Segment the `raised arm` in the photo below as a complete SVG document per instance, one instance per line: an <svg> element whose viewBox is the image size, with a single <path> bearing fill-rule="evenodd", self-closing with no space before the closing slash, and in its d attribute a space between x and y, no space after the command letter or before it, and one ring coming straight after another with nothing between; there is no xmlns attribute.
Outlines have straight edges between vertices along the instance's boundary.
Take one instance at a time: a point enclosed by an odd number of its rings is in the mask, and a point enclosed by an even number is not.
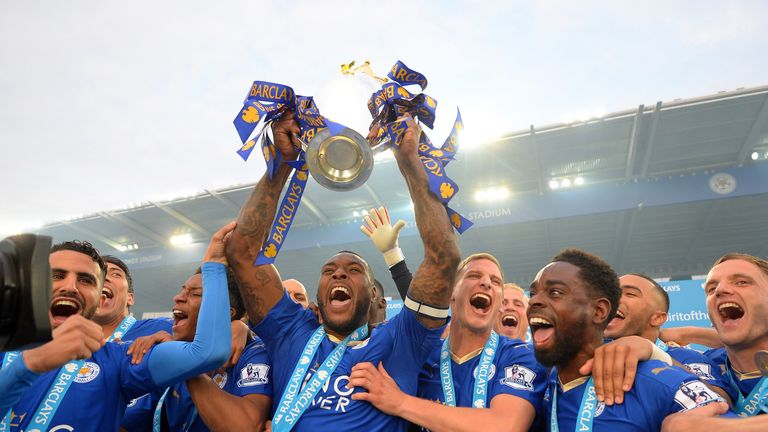
<svg viewBox="0 0 768 432"><path fill-rule="evenodd" d="M224 255L224 246L234 227L234 223L230 223L215 233L207 250L202 267L203 293L194 340L190 342L172 341L159 344L147 354L150 358L143 360L148 362L148 368L156 387L163 387L181 380L219 367L225 363L231 351L231 339L229 301L226 272L226 261Z"/></svg>
<svg viewBox="0 0 768 432"><path fill-rule="evenodd" d="M406 181L414 207L416 222L424 247L424 258L414 277L407 295L414 301L439 308L448 308L450 301L451 292L460 255L455 234L444 205L430 192L428 177L417 150L421 129L411 118L407 117L408 128L404 133L401 145L394 153L400 170ZM426 327L434 328L444 324L445 319L435 319L420 314L419 319Z"/></svg>
<svg viewBox="0 0 768 432"><path fill-rule="evenodd" d="M272 127L275 143L282 155L282 161L275 176L271 179L265 174L257 184L248 200L241 209L237 222L237 226L227 244L226 253L228 261L234 272L250 321L255 324L259 323L270 309L276 304L283 294L282 282L276 268L272 264L254 266L254 262L265 242L270 230L277 208L281 192L291 172L291 167L285 162L295 160L297 156L294 134L301 133L292 113L288 113Z"/></svg>

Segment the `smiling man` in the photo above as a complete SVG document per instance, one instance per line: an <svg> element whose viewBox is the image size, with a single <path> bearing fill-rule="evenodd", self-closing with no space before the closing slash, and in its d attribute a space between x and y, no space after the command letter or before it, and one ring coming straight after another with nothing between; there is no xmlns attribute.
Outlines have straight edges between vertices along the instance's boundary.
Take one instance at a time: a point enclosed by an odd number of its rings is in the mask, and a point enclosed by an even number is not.
<svg viewBox="0 0 768 432"><path fill-rule="evenodd" d="M720 365L730 382L738 391L736 403L734 411L743 416L753 416L765 413L760 408L760 402L768 396L768 378L762 377L755 359L755 354L759 351L768 349L768 282L768 261L747 254L731 253L719 258L708 273L705 284L706 302L709 316L725 348L710 350L706 354Z"/></svg>
<svg viewBox="0 0 768 432"><path fill-rule="evenodd" d="M127 403L131 399L185 378L216 368L225 361L230 350L229 343L228 304L224 271L224 236L235 227L233 222L215 234L206 253L203 269L206 291L201 308L200 332L196 333L193 342L171 342L160 345L149 351L141 364L133 366L126 352L129 346L116 343L103 343L101 329L91 320L99 305L106 266L96 250L88 242L67 242L53 246L49 259L52 275L52 295L49 314L54 333L54 340L37 348L25 351L9 364L7 357L3 361L3 369L0 373L0 411L5 418L2 424L5 430L48 430L117 431ZM75 351L61 343L61 329L66 330L65 335L73 335L72 326L89 330L80 332L84 340L69 340ZM97 328L98 336L94 341L93 326ZM13 409L6 414L6 410L11 404Z"/></svg>
<svg viewBox="0 0 768 432"><path fill-rule="evenodd" d="M662 421L667 415L723 400L694 375L656 360L639 362L634 386L626 395L622 404L607 405L598 401L591 377L582 375L580 371L583 365L593 357L595 350L603 344L604 331L609 321L615 316L621 293L618 277L608 264L598 257L576 249L567 249L555 256L550 264L540 270L532 285L528 315L532 333L536 357L543 365L555 367L547 403L550 430L585 430L650 431L660 430Z"/></svg>
<svg viewBox="0 0 768 432"><path fill-rule="evenodd" d="M368 401L384 412L404 418L429 430L452 431L527 431L540 408L547 381L547 370L536 362L531 346L519 340L500 337L492 330L499 308L503 277L499 262L490 254L480 253L468 256L459 266L451 302L452 316L449 335L440 348L434 350L419 382L418 398L402 393L382 365L377 367L370 363L356 365L350 378L350 385L364 387L369 393L357 393L354 398Z"/></svg>
<svg viewBox="0 0 768 432"><path fill-rule="evenodd" d="M527 310L529 299L525 294L523 289L514 283L508 283L503 286L501 304L494 329L498 334L513 339L526 340L528 328Z"/></svg>
<svg viewBox="0 0 768 432"><path fill-rule="evenodd" d="M659 339L660 328L667 320L669 305L669 297L662 287L650 277L635 273L625 275L620 278L620 283L622 294L616 315L609 323L604 334L607 338L616 339L629 336L638 336L653 342L660 348L669 354L677 363L696 375L712 389L729 401L733 399L734 394L729 394L730 387L719 367L712 360L695 350L677 346L670 346Z"/></svg>
<svg viewBox="0 0 768 432"><path fill-rule="evenodd" d="M106 268L103 286L101 303L92 320L102 326L104 337L110 340L116 339L131 340L152 334L158 331L170 332L172 323L170 319L164 318L137 320L130 313L130 307L134 304L135 298L134 286L130 272L126 264L118 258L110 255L102 255Z"/></svg>
<svg viewBox="0 0 768 432"><path fill-rule="evenodd" d="M383 363L400 386L409 394L415 394L419 372L431 351L439 344L439 337L446 320L451 290L459 257L457 242L444 205L430 192L428 178L417 152L420 129L410 117L400 146L393 150L413 201L417 225L423 242L425 255L409 289L405 310L377 327L369 335L368 319L374 291L374 279L368 263L356 253L342 251L332 256L321 266L317 292L317 299L322 325L314 314L295 303L284 292L278 272L272 264L253 265L269 233L281 192L292 170L287 161L297 160L299 144L294 135L302 132L290 112L273 126L275 142L282 156L280 165L272 180L266 175L259 181L240 214L237 227L228 244L227 255L236 275L251 323L264 341L272 362L276 405L272 426L272 431L312 431L333 429L339 431L393 431L406 429L406 421L382 413L369 403L352 399L353 389L346 388L352 366L359 362Z"/></svg>

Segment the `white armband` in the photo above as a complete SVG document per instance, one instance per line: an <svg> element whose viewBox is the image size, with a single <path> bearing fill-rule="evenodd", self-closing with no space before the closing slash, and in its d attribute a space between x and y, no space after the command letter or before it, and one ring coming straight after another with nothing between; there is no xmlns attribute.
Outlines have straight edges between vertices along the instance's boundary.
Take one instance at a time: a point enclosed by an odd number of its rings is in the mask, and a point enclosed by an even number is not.
<svg viewBox="0 0 768 432"><path fill-rule="evenodd" d="M430 318L439 319L444 319L448 317L449 313L449 308L439 308L415 301L408 296L406 296L404 300L404 306L414 312L418 315L422 315L426 316Z"/></svg>

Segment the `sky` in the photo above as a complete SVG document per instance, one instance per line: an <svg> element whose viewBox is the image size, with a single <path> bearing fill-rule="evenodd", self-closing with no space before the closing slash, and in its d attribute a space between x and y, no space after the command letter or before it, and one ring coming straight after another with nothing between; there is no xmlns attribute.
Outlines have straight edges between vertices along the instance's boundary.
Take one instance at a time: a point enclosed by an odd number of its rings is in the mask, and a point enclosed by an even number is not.
<svg viewBox="0 0 768 432"><path fill-rule="evenodd" d="M290 84L299 95L327 95L328 86L339 79L339 66L352 60L370 60L375 71L383 75L398 59L427 76L430 82L426 93L438 100L436 131L429 136L441 144L460 106L466 131L464 142L479 142L514 131L666 101L768 84L768 2L754 1L490 1L245 1L69 0L65 2L7 0L0 5L0 236L83 214L124 208L131 203L164 200L201 191L257 181L265 167L257 156L244 163L235 153L241 144L232 123L253 80Z"/></svg>

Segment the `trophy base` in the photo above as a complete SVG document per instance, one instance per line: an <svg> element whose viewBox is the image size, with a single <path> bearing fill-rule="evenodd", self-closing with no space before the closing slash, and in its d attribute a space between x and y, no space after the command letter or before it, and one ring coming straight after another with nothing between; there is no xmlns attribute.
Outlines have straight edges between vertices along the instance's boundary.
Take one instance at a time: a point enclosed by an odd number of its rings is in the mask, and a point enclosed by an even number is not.
<svg viewBox="0 0 768 432"><path fill-rule="evenodd" d="M369 144L363 136L349 128L345 128L339 133L332 136L328 129L324 129L317 133L309 143L306 152L309 171L313 178L320 184L330 190L343 191L355 189L367 181L373 169L373 153Z"/></svg>

